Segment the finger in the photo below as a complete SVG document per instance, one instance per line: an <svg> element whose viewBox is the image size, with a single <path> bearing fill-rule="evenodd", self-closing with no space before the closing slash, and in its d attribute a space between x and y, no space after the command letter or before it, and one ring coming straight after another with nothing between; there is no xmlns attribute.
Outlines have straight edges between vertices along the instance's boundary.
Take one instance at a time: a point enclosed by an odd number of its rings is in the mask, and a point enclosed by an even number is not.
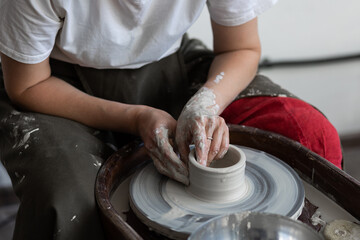
<svg viewBox="0 0 360 240"><path fill-rule="evenodd" d="M171 151L167 151L162 155L163 159L161 160L165 167L164 166L165 175L177 181L181 182L186 185L190 184L189 183L188 175L188 169L185 164L185 163L181 161L175 153L175 152Z"/></svg>
<svg viewBox="0 0 360 240"><path fill-rule="evenodd" d="M189 145L188 143L183 143L181 146L181 151L179 147L179 151L181 158L181 159L184 163L188 163L189 159L189 154L190 150Z"/></svg>
<svg viewBox="0 0 360 240"><path fill-rule="evenodd" d="M213 158L210 153L211 160L210 158L209 160L209 155L211 147L213 146L214 140L214 132L217 131L218 126L217 121L217 117L212 116L212 117L207 118L205 125L207 130L205 131L207 132L206 139L207 139L205 149L206 151L203 153L207 155L207 164L208 166L213 159Z"/></svg>
<svg viewBox="0 0 360 240"><path fill-rule="evenodd" d="M206 137L206 135L205 128L197 124L196 130L194 132L193 137L193 141L195 145L196 158L199 163L205 166L206 166L207 160L207 156L209 144L209 143L206 142L209 141Z"/></svg>
<svg viewBox="0 0 360 240"><path fill-rule="evenodd" d="M185 184L188 184L188 169L185 164L185 163L181 161L177 154L174 151L172 145L171 146L168 136L168 131L164 131L158 135L161 139L156 142L160 144L159 145L158 147L161 154L160 160L165 169L165 175L169 176L169 177L181 182Z"/></svg>
<svg viewBox="0 0 360 240"><path fill-rule="evenodd" d="M158 135L157 138L160 138L156 140L158 147L163 157L166 164L170 163L178 169L182 169L185 165L180 159L175 152L173 148L169 138L168 137L168 131L164 131Z"/></svg>
<svg viewBox="0 0 360 240"><path fill-rule="evenodd" d="M184 121L178 121L177 128L176 126L175 139L178 152L179 150L180 156L182 161L186 163L188 162L188 158L190 150L189 149L189 145L191 144L192 138L191 128L189 125L189 123L185 123Z"/></svg>
<svg viewBox="0 0 360 240"><path fill-rule="evenodd" d="M154 165L159 173L164 175L170 178L189 186L188 169L183 166L184 170L183 168L182 171L180 167L180 171L176 171L174 167L169 167L167 163L168 163L168 161L164 161L164 159L160 153L159 155L159 151L154 151L148 153L151 158L152 158ZM179 161L183 164L180 160Z"/></svg>
<svg viewBox="0 0 360 240"><path fill-rule="evenodd" d="M179 131L177 131L175 139L176 141L177 148L180 154L181 158L182 161L186 163L188 162L189 148L189 144L190 144L186 137L185 138L184 133L182 133Z"/></svg>
<svg viewBox="0 0 360 240"><path fill-rule="evenodd" d="M149 152L148 153L148 154L151 158L153 161L154 165L159 173L166 175L167 175L167 172L165 167L163 163L164 162L160 160L158 156L159 156L159 155Z"/></svg>
<svg viewBox="0 0 360 240"><path fill-rule="evenodd" d="M174 152L172 147L170 146L172 145L168 145L164 147L164 151L165 150L163 153L164 161L166 165L166 167L170 170L175 170L180 173L184 175L187 175L188 171L186 165L183 161L181 161L177 154Z"/></svg>
<svg viewBox="0 0 360 240"><path fill-rule="evenodd" d="M176 172L173 176L172 174L173 177L170 176L170 178L171 178L177 181L182 183L187 186L189 185L189 179L188 175L186 175L180 174Z"/></svg>
<svg viewBox="0 0 360 240"><path fill-rule="evenodd" d="M177 152L178 151L177 144L176 146L174 138L169 138L169 142L170 144L173 148L174 152Z"/></svg>
<svg viewBox="0 0 360 240"><path fill-rule="evenodd" d="M180 160L177 156L173 156L166 160L167 165L166 168L170 174L169 177L183 183L183 184L188 185L189 183L189 176L188 169L185 164L185 163Z"/></svg>
<svg viewBox="0 0 360 240"><path fill-rule="evenodd" d="M229 147L230 140L229 137L229 129L226 124L225 126L226 126L224 133L223 132L222 142L220 146L219 154L215 157L216 159L223 158L227 152Z"/></svg>
<svg viewBox="0 0 360 240"><path fill-rule="evenodd" d="M214 159L218 156L223 139L224 132L224 128L221 126L215 130L213 134L210 148L208 154L207 166L209 166Z"/></svg>
<svg viewBox="0 0 360 240"><path fill-rule="evenodd" d="M167 129L163 129L159 128L155 130L155 143L151 144L147 144L152 147L147 148L148 152L150 156L153 160L155 166L161 174L169 175L168 173L166 160L165 153L170 150L165 149L170 147L172 147L171 146L168 139L167 138Z"/></svg>
<svg viewBox="0 0 360 240"><path fill-rule="evenodd" d="M174 130L170 129L169 128L168 135L168 140L171 146L173 147L174 151L174 152L178 151L175 139L176 135L175 132L175 128Z"/></svg>
<svg viewBox="0 0 360 240"><path fill-rule="evenodd" d="M205 122L205 127L207 130L206 129L207 134L207 138L208 137L212 138L214 132L217 127L218 129L218 125L220 124L217 123L218 121L217 117L212 116L212 117L207 118L207 120Z"/></svg>
<svg viewBox="0 0 360 240"><path fill-rule="evenodd" d="M160 160L162 155L158 149L156 148L152 148L149 150L147 150L148 155L150 156L153 161L157 161L161 162L161 160ZM164 168L164 165L163 166Z"/></svg>
<svg viewBox="0 0 360 240"><path fill-rule="evenodd" d="M172 148L172 149L178 157L181 157L181 153L180 156L179 155L180 151L179 153L179 147L176 141L176 133L172 132L174 131L169 131L169 135L168 137L169 143ZM186 160L182 160L182 158L179 159L183 161L183 162L187 162ZM183 144L185 146L182 146L183 148L187 145ZM185 150L186 152L186 147Z"/></svg>

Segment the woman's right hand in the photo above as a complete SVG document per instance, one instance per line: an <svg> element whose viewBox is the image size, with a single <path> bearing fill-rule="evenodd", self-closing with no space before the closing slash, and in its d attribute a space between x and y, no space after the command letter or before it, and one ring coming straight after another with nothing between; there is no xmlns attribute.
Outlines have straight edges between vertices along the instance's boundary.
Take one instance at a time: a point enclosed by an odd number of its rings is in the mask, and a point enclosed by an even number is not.
<svg viewBox="0 0 360 240"><path fill-rule="evenodd" d="M177 122L171 115L164 111L150 107L144 106L139 113L136 120L137 131L144 143L145 147L155 166L160 173L169 177L186 185L189 185L188 173L188 169L185 163L181 161L179 157L175 152L173 147Z"/></svg>

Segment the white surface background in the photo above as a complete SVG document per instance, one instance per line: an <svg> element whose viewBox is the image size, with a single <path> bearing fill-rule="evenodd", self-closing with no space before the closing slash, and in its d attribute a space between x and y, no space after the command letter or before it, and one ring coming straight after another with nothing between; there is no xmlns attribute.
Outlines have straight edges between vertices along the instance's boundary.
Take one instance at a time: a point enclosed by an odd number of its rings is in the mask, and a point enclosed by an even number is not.
<svg viewBox="0 0 360 240"><path fill-rule="evenodd" d="M360 53L360 0L355 0L280 0L275 6L259 17L259 31L262 42L262 56L272 61L281 60L294 60L323 58L342 55ZM356 133L360 133L360 93L360 59L346 62L310 66L262 69L261 73L268 76L274 81L303 99L319 108L330 120L338 130L341 135ZM208 12L205 10L198 21L189 31L189 36L199 38L211 48L212 42L211 30Z"/></svg>

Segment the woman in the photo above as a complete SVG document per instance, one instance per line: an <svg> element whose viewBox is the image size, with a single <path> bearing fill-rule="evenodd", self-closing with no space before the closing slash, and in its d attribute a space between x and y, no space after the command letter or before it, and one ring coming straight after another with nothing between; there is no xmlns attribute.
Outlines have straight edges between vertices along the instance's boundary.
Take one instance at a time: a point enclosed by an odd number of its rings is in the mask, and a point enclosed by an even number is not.
<svg viewBox="0 0 360 240"><path fill-rule="evenodd" d="M198 161L207 166L213 159L220 158L226 153L229 143L229 134L226 122L250 125L277 132L293 138L339 166L341 159L340 145L336 131L318 111L262 76L255 77L261 52L260 43L257 31L257 16L274 4L275 0L179 1L146 0L142 1L68 1L2 0L0 14L0 48L5 90L1 96L1 159L12 179L14 188L21 202L17 218L14 239L104 239L96 210L93 191L96 174L101 164L114 150L130 140L134 135L141 138L158 171L184 184L188 184L187 154L189 144L194 143ZM198 17L207 3L210 14L214 39L213 52L208 50L196 40L190 40L183 36ZM309 128L315 122L323 127L318 133Z"/></svg>

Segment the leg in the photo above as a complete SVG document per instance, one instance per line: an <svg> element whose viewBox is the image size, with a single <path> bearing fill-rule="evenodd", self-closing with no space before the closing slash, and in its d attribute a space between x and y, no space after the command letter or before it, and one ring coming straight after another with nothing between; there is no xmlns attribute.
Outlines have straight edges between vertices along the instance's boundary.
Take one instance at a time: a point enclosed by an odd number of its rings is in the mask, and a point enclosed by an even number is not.
<svg viewBox="0 0 360 240"><path fill-rule="evenodd" d="M303 145L331 162L341 169L342 152L339 137L337 131L327 119L317 110L310 105L298 99L285 97L247 97L235 101L226 108L222 115L228 123L246 125L278 133L299 142Z"/></svg>
<svg viewBox="0 0 360 240"><path fill-rule="evenodd" d="M298 99L291 93L274 83L264 76L258 75L246 89L239 94L235 101L226 108L222 114L227 123L247 125L278 133L299 142L309 149L325 158L340 168L341 168L342 154L339 137L336 130L331 124L320 112L310 105ZM199 40L189 39L185 37L182 46L181 51L183 55L187 73L189 80L189 96L192 96L203 84L207 77L207 73L214 56L213 52L207 49Z"/></svg>
<svg viewBox="0 0 360 240"><path fill-rule="evenodd" d="M99 132L72 121L64 119L40 114L19 112L11 105L4 91L0 91L0 157L12 180L14 189L21 202L16 221L14 239L105 239L96 208L94 194L94 185L96 174L103 160L109 154L103 142L96 136Z"/></svg>

